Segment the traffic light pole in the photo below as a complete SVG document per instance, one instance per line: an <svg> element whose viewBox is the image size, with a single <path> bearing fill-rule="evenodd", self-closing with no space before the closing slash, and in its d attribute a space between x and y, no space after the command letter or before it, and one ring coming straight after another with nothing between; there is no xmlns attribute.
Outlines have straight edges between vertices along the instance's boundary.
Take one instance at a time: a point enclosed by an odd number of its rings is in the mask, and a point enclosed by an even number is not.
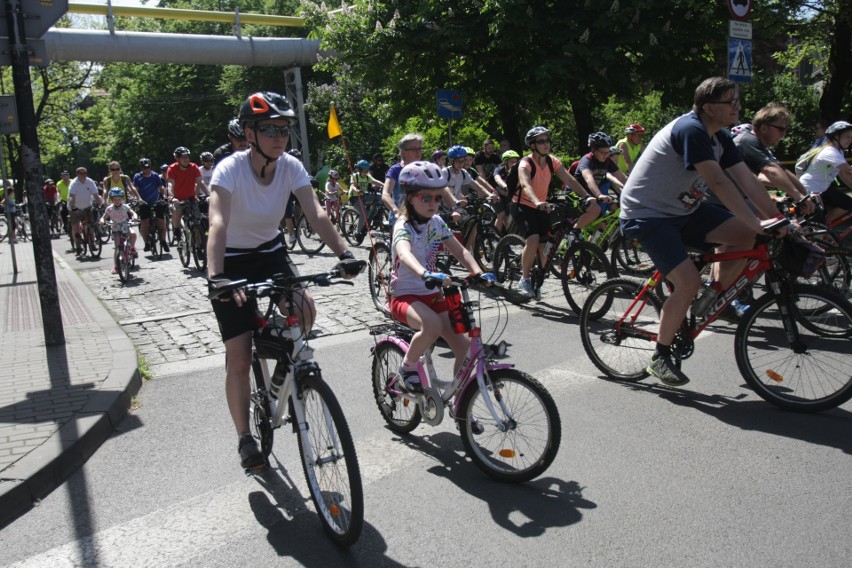
<svg viewBox="0 0 852 568"><path fill-rule="evenodd" d="M46 346L63 345L65 341L49 232L49 225L42 186L43 176L36 124L23 14L21 0L6 0L6 16L11 56L14 87L18 111L21 145L21 157L25 178L25 186L30 219L36 272Z"/></svg>

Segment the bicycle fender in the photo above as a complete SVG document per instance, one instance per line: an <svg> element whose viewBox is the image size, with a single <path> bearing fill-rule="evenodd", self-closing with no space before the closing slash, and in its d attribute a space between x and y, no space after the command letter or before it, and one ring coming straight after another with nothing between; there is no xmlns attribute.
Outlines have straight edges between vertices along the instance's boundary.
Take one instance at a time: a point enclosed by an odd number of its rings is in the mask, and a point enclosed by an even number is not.
<svg viewBox="0 0 852 568"><path fill-rule="evenodd" d="M403 350L404 354L408 352L409 344L401 338L393 336L387 336L376 342L374 346L371 348L371 352L374 356L376 350L380 345L385 344L391 344L396 346Z"/></svg>

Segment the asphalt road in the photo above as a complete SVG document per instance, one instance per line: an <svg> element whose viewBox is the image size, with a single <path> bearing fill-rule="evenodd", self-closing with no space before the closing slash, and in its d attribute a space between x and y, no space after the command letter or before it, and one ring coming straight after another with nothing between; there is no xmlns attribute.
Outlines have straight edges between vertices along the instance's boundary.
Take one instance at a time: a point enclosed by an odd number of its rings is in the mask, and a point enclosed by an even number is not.
<svg viewBox="0 0 852 568"><path fill-rule="evenodd" d="M772 407L746 389L732 357L732 327L721 327L701 339L696 353L683 367L693 380L684 390L665 387L649 379L633 386L602 380L582 352L576 318L567 314L558 297L529 309L513 309L507 331L511 360L543 382L558 402L564 431L557 461L539 478L521 486L492 482L465 458L459 437L449 421L436 428L423 425L405 438L386 430L370 393L370 338L364 331L321 337L312 343L326 378L341 400L355 439L364 482L366 523L362 539L348 551L336 548L323 534L302 478L294 436L278 431L274 455L284 466L261 477L245 476L238 466L235 437L225 405L221 355L154 366L155 378L144 385L135 408L108 442L71 479L36 508L0 532L0 565L41 566L438 566L844 566L852 558L850 468L852 404L817 415L796 415ZM496 326L493 318L482 322L486 333Z"/></svg>

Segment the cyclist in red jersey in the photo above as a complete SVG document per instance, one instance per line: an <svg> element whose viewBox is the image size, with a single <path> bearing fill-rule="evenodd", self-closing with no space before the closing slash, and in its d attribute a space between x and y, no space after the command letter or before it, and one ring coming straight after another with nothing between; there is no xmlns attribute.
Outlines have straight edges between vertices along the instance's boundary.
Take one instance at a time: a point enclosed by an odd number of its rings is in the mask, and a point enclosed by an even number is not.
<svg viewBox="0 0 852 568"><path fill-rule="evenodd" d="M190 161L190 149L181 146L175 149L174 154L176 161L168 167L166 173L167 195L174 205L174 211L172 217L172 223L176 240L180 241L180 221L182 213L180 202L192 199L201 194L208 195L209 191L205 184L199 167Z"/></svg>

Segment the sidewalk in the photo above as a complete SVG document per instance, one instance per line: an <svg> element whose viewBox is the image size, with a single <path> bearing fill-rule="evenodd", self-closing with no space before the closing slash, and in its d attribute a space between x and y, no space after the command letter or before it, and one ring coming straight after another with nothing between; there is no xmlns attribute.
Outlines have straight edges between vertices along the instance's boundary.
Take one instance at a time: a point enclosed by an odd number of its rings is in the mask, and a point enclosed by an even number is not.
<svg viewBox="0 0 852 568"><path fill-rule="evenodd" d="M19 273L14 274L10 244L5 240L0 245L0 396L0 528L10 523L61 484L88 459L109 436L127 413L131 398L142 387L134 345L108 312L62 259L53 255L66 344L62 346L45 346L32 242L19 242L15 247Z"/></svg>

